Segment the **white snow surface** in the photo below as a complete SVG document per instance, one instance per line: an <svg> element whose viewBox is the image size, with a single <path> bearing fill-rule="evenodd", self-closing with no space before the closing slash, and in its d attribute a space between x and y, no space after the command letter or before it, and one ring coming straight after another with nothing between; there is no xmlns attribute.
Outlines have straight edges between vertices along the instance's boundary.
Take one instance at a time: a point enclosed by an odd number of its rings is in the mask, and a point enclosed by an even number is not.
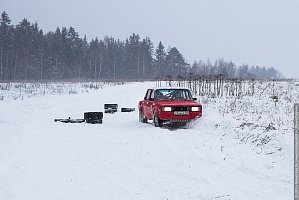
<svg viewBox="0 0 299 200"><path fill-rule="evenodd" d="M298 87L293 86L289 91L293 96L278 101L277 109L269 98L250 97L236 100L225 99L221 100L199 97L199 101L203 104L203 116L189 127L175 128L167 126L160 128L154 127L150 121L146 124L138 122L137 102L143 98L147 88L155 87L155 82L143 82L121 85L108 85L96 90L81 92L72 92L56 95L42 94L30 98L24 97L11 99L5 96L0 103L0 200L34 200L73 199L77 200L122 199L170 199L203 199L207 200L248 199L270 200L293 199L293 134L292 123L293 117L292 102L298 100ZM90 111L103 111L104 103L117 103L119 107L136 108L135 112L126 113L104 114L103 124L69 123L54 122L54 118L83 118L83 113ZM269 109L268 113L259 113L258 109ZM248 107L255 109L255 115L248 112ZM284 88L290 85L282 84ZM238 109L234 114L232 109ZM241 113L242 108L247 110ZM225 110L230 106L230 110Z"/></svg>

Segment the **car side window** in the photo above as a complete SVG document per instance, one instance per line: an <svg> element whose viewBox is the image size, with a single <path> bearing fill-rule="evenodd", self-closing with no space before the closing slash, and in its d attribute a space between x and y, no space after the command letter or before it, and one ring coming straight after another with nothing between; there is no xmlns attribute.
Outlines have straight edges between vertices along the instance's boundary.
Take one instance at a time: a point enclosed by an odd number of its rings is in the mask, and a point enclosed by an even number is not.
<svg viewBox="0 0 299 200"><path fill-rule="evenodd" d="M152 92L152 90L148 90L146 95L145 100L149 100Z"/></svg>
<svg viewBox="0 0 299 200"><path fill-rule="evenodd" d="M150 97L153 101L154 97L155 92L152 92Z"/></svg>

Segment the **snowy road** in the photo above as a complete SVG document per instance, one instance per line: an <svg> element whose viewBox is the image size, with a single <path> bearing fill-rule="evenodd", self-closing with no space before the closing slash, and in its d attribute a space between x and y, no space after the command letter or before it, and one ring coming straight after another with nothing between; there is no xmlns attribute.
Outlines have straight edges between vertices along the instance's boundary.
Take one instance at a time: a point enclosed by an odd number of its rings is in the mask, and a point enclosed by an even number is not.
<svg viewBox="0 0 299 200"><path fill-rule="evenodd" d="M137 109L137 102L142 99L147 88L154 87L154 83L135 83L126 85L113 86L83 94L41 97L13 101L9 100L0 102L0 200L14 200L93 199L188 199L224 200L229 199L267 199L276 200L293 198L293 178L292 163L289 155L281 154L258 154L246 144L241 144L233 135L229 135L226 128L219 128L219 124L229 127L236 127L234 119L225 119L214 109L203 107L203 116L189 129L156 128L151 123L143 124L138 121L138 112L125 113L105 114L103 124L66 124L54 121L55 118L83 118L83 113L89 111L103 111L103 103L118 103L119 107L133 107Z"/></svg>

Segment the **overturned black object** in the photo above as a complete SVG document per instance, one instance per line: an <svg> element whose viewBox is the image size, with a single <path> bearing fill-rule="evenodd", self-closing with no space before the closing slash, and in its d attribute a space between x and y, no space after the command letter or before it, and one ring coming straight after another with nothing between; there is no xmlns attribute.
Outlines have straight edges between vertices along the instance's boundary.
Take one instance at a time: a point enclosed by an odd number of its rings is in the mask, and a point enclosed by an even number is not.
<svg viewBox="0 0 299 200"><path fill-rule="evenodd" d="M135 111L135 108L121 108L121 112L131 112Z"/></svg>
<svg viewBox="0 0 299 200"><path fill-rule="evenodd" d="M98 124L102 124L103 114L103 112L85 112L84 115L84 120L87 122L85 123Z"/></svg>
<svg viewBox="0 0 299 200"><path fill-rule="evenodd" d="M58 122L59 120L59 122L68 123L81 123L85 122L85 119L71 119L70 117L67 119L54 119L54 122Z"/></svg>
<svg viewBox="0 0 299 200"><path fill-rule="evenodd" d="M117 112L118 106L118 104L104 104L104 109L105 111L103 112L108 113L112 113L112 114L116 112Z"/></svg>

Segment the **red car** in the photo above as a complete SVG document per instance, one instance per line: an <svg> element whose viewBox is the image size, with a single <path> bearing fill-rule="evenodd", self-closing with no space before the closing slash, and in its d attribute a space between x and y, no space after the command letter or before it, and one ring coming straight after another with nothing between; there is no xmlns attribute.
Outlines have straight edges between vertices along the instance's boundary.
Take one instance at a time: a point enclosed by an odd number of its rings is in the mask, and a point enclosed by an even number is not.
<svg viewBox="0 0 299 200"><path fill-rule="evenodd" d="M138 106L139 112L139 122L146 123L148 119L153 120L154 125L157 127L161 127L163 123L172 123L181 122L185 123L196 119L202 116L202 105L196 102L195 103L196 98L192 98L192 94L188 89L182 88L161 88L157 89L148 89L144 98L144 100L140 101Z"/></svg>

